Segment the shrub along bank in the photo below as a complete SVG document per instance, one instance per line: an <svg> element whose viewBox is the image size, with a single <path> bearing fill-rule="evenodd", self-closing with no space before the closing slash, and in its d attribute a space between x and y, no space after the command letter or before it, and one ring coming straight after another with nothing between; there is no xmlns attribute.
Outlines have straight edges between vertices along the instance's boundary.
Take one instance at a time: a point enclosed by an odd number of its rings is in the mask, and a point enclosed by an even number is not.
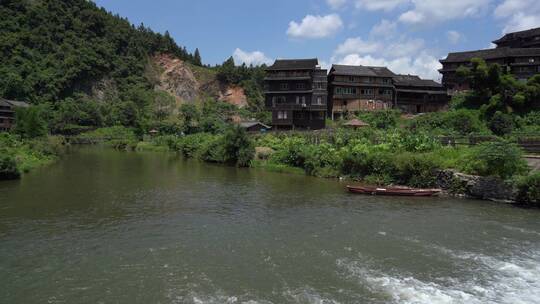
<svg viewBox="0 0 540 304"><path fill-rule="evenodd" d="M21 175L37 167L53 162L62 154L65 149L64 140L62 137L44 137L32 139L26 139L19 136L6 133L0 133L0 180L18 179Z"/></svg>

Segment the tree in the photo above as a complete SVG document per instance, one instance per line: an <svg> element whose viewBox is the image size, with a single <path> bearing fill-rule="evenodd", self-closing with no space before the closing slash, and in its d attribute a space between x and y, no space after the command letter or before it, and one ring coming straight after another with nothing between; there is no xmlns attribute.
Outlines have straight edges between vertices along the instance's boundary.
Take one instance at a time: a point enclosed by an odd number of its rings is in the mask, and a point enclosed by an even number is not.
<svg viewBox="0 0 540 304"><path fill-rule="evenodd" d="M457 76L462 80L470 84L471 91L464 96L463 102L459 103L459 107L464 107L472 109L480 109L485 118L490 119L498 112L507 113L526 113L538 107L540 94L540 76L536 76L530 79L527 83L523 83L515 79L513 75L504 70L497 64L488 65L484 60L477 58L471 59L471 67L460 67L457 72Z"/></svg>
<svg viewBox="0 0 540 304"><path fill-rule="evenodd" d="M153 108L154 108L154 115L157 120L162 121L171 115L174 108L175 102L174 98L166 92L162 91L159 91L155 93Z"/></svg>
<svg viewBox="0 0 540 304"><path fill-rule="evenodd" d="M218 71L217 76L220 81L230 84L238 84L240 80L239 74L236 68L234 60L232 56L231 55L218 69Z"/></svg>
<svg viewBox="0 0 540 304"><path fill-rule="evenodd" d="M246 131L239 126L231 126L226 132L223 139L224 162L234 164L241 167L249 167L254 156L255 152L253 143L248 136Z"/></svg>
<svg viewBox="0 0 540 304"><path fill-rule="evenodd" d="M184 131L188 134L195 133L197 130L198 125L201 115L200 111L197 108L194 104L182 104L179 110L181 119L183 120Z"/></svg>
<svg viewBox="0 0 540 304"><path fill-rule="evenodd" d="M489 122L489 127L491 131L495 134L499 136L502 136L511 133L514 128L514 123L511 115L502 113L503 112L497 111L493 116Z"/></svg>
<svg viewBox="0 0 540 304"><path fill-rule="evenodd" d="M194 61L193 63L198 66L202 66L202 61L199 49L197 48L196 47L193 57L194 57Z"/></svg>
<svg viewBox="0 0 540 304"><path fill-rule="evenodd" d="M3 151L0 151L0 180L7 180L18 179L20 176L20 171L15 160L11 155L7 154Z"/></svg>
<svg viewBox="0 0 540 304"><path fill-rule="evenodd" d="M497 176L505 179L513 176L517 174L522 174L527 172L528 168L526 162L522 159L523 154L522 150L517 146L515 144L504 141L497 142L488 142L480 144L474 148L472 154L468 157L467 166L467 170L471 173L486 176Z"/></svg>
<svg viewBox="0 0 540 304"><path fill-rule="evenodd" d="M41 107L37 106L33 106L28 108L18 108L16 111L16 119L15 132L26 138L32 138L41 137L47 135L47 131L48 129L46 121L43 119Z"/></svg>

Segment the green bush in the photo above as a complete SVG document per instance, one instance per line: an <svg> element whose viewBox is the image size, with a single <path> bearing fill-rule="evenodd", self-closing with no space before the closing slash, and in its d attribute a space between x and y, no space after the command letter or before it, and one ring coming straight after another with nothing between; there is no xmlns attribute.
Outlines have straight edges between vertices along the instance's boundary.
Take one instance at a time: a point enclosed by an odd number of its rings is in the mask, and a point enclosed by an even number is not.
<svg viewBox="0 0 540 304"><path fill-rule="evenodd" d="M377 174L382 175L394 176L395 172L394 162L392 158L393 154L389 152L389 147L386 145L371 145L363 143L358 144L354 144L345 148L342 152L343 154L343 158L341 171L346 175L358 178L363 178L369 175Z"/></svg>
<svg viewBox="0 0 540 304"><path fill-rule="evenodd" d="M188 135L179 139L176 145L177 150L184 156L190 158L196 157L199 151L200 152L202 147L206 145L211 141L214 141L216 137L210 134L204 133L196 133L198 134Z"/></svg>
<svg viewBox="0 0 540 304"><path fill-rule="evenodd" d="M512 116L508 114L505 114L499 111L497 111L493 116L489 122L489 127L491 131L495 134L499 136L503 136L509 134L513 131L514 127L514 122Z"/></svg>
<svg viewBox="0 0 540 304"><path fill-rule="evenodd" d="M487 131L487 130L484 124L481 120L479 111L475 110L460 109L458 110L453 110L446 112L438 112L425 114L418 117L410 122L409 128L415 131L424 131L433 134L437 133L447 135L467 135L471 133L479 133Z"/></svg>
<svg viewBox="0 0 540 304"><path fill-rule="evenodd" d="M303 138L297 137L288 137L283 139L281 145L271 157L273 161L295 167L303 168L306 160L306 146L309 144Z"/></svg>
<svg viewBox="0 0 540 304"><path fill-rule="evenodd" d="M525 204L540 207L540 172L537 171L532 174L527 176L520 179L517 184L518 189L517 202Z"/></svg>
<svg viewBox="0 0 540 304"><path fill-rule="evenodd" d="M342 165L342 161L341 156L339 152L333 145L327 143L323 143L316 146L311 146L305 149L305 154L306 158L304 166L306 173L311 175L323 177L338 177L340 174L340 169Z"/></svg>
<svg viewBox="0 0 540 304"><path fill-rule="evenodd" d="M247 132L242 128L238 126L235 126L228 129L224 136L221 140L224 157L224 162L236 165L242 167L248 167L253 159L255 154L254 144L248 136Z"/></svg>
<svg viewBox="0 0 540 304"><path fill-rule="evenodd" d="M8 155L6 151L0 151L0 180L7 180L16 179L20 178L21 173L17 165L17 163L14 157L10 155Z"/></svg>
<svg viewBox="0 0 540 304"><path fill-rule="evenodd" d="M136 136L134 130L130 128L128 128L121 126L115 126L109 127L99 128L95 130L81 134L78 137L82 139L93 140L97 141L102 140L110 140L121 139L133 141L136 140Z"/></svg>
<svg viewBox="0 0 540 304"><path fill-rule="evenodd" d="M515 144L504 141L497 142L488 142L480 144L472 149L465 162L462 166L463 169L469 173L485 176L497 176L501 178L506 179L516 175L525 173L527 170L527 164L522 158L522 150Z"/></svg>
<svg viewBox="0 0 540 304"><path fill-rule="evenodd" d="M517 117L517 125L519 129L520 132L530 133L534 133L539 134L540 132L540 111L534 111L520 117Z"/></svg>
<svg viewBox="0 0 540 304"><path fill-rule="evenodd" d="M221 138L215 137L210 140L204 141L199 148L197 155L201 160L208 162L221 163L225 162L225 155L224 146Z"/></svg>
<svg viewBox="0 0 540 304"><path fill-rule="evenodd" d="M440 168L433 159L423 154L401 153L394 156L394 160L396 169L395 180L398 184L402 184L417 187L433 187L436 183L436 171Z"/></svg>
<svg viewBox="0 0 540 304"><path fill-rule="evenodd" d="M359 119L368 123L372 127L380 129L386 129L395 128L398 124L400 113L395 110L380 110L378 111L369 111L361 112L358 116Z"/></svg>
<svg viewBox="0 0 540 304"><path fill-rule="evenodd" d="M395 151L422 152L426 152L435 150L441 147L440 141L434 136L425 132L414 132L394 131L394 132L386 134L386 138L383 140Z"/></svg>
<svg viewBox="0 0 540 304"><path fill-rule="evenodd" d="M38 106L33 106L26 108L16 108L16 123L14 131L18 134L25 138L34 138L46 136L48 132L47 122L45 121L42 108Z"/></svg>

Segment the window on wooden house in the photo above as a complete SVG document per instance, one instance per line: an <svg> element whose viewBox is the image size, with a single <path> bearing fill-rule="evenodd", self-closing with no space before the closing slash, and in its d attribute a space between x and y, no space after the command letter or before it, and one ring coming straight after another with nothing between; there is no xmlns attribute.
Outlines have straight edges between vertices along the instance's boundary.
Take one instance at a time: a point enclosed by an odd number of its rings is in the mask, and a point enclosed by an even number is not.
<svg viewBox="0 0 540 304"><path fill-rule="evenodd" d="M288 115L287 111L278 111L278 119L281 120L286 120L288 117Z"/></svg>
<svg viewBox="0 0 540 304"><path fill-rule="evenodd" d="M280 85L280 89L283 90L288 90L289 88L289 84L287 83L281 83Z"/></svg>

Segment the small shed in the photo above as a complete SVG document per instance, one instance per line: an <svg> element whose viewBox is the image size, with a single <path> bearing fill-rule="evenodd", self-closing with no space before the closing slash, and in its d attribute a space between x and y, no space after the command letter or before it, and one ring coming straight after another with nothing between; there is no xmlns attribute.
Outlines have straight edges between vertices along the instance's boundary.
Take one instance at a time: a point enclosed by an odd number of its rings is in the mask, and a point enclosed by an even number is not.
<svg viewBox="0 0 540 304"><path fill-rule="evenodd" d="M265 132L271 130L271 127L260 122L256 121L243 121L245 122L240 122L239 125L247 131L250 132Z"/></svg>
<svg viewBox="0 0 540 304"><path fill-rule="evenodd" d="M345 127L354 128L356 129L357 128L369 127L370 126L369 124L358 119L352 119L344 124Z"/></svg>
<svg viewBox="0 0 540 304"><path fill-rule="evenodd" d="M19 101L8 100L0 97L0 131L8 131L14 126L15 122L15 114L16 108L26 108L30 107L30 104L25 102Z"/></svg>

